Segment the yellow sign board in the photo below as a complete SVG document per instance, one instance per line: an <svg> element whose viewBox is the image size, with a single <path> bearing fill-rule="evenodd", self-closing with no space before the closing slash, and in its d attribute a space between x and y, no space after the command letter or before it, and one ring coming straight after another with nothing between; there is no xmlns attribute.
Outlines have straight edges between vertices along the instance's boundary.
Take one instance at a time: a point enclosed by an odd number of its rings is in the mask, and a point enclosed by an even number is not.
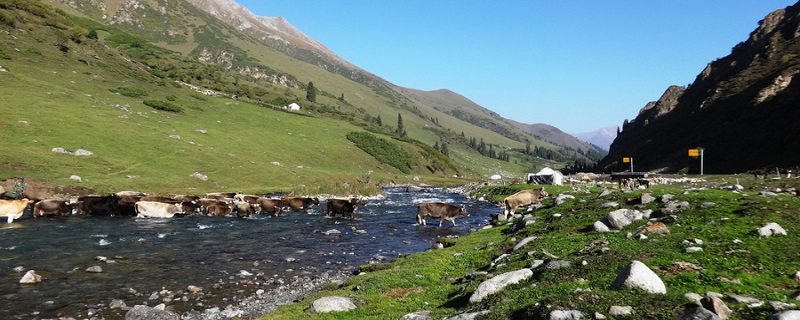
<svg viewBox="0 0 800 320"><path fill-rule="evenodd" d="M699 156L699 149L688 149L688 156L692 157L696 157Z"/></svg>
<svg viewBox="0 0 800 320"><path fill-rule="evenodd" d="M631 161L630 157L623 157L622 159L623 163L630 163L630 159Z"/></svg>

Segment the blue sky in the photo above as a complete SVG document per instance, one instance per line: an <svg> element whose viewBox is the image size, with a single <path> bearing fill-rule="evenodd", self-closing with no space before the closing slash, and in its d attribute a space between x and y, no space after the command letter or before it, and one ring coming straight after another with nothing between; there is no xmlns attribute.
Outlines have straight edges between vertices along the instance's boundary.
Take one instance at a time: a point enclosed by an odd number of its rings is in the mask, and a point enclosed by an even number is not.
<svg viewBox="0 0 800 320"><path fill-rule="evenodd" d="M692 82L708 63L729 54L732 47L746 39L768 13L795 3L787 0L768 0L580 1L554 1L400 0L396 1L344 0L329 1L323 0L236 0L257 15L281 17L346 60L397 85L422 90L450 89L507 118L525 123L547 123L569 133L593 131L602 127L621 125L625 119L633 119L647 102L657 100L669 85L686 85Z"/></svg>

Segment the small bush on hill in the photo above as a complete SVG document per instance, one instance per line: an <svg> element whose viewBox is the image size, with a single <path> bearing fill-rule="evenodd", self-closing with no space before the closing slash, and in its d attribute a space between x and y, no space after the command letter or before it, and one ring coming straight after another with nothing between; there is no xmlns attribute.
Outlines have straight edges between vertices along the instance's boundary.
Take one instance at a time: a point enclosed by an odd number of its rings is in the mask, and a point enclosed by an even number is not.
<svg viewBox="0 0 800 320"><path fill-rule="evenodd" d="M143 96L147 96L148 94L145 90L137 88L121 87L119 87L114 89L110 89L111 92L120 94L124 96L135 98L141 97Z"/></svg>
<svg viewBox="0 0 800 320"><path fill-rule="evenodd" d="M152 107L152 108L164 111L179 113L183 112L183 109L181 107L169 102L161 100L144 100L143 103L148 106Z"/></svg>
<svg viewBox="0 0 800 320"><path fill-rule="evenodd" d="M404 173L410 173L411 167L417 163L414 158L410 153L398 146L394 144L367 132L351 132L347 134L347 139L354 143L356 146L374 157L380 162L396 168Z"/></svg>

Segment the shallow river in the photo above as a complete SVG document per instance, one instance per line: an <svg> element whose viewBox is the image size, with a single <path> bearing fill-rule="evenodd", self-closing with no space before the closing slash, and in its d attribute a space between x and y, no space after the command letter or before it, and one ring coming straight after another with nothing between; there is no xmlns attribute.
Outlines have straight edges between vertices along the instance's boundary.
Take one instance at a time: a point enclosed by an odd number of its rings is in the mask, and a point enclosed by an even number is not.
<svg viewBox="0 0 800 320"><path fill-rule="evenodd" d="M424 192L407 192L402 188L384 189L384 199L370 201L357 210L355 219L325 218L324 203L305 212L286 212L278 217L260 216L250 219L228 217L190 216L167 219L142 219L127 217L78 217L33 219L28 213L12 224L0 223L0 319L43 319L60 317L89 318L91 314L108 319L121 319L125 312L109 309L112 300L122 300L129 306L140 304L154 305L165 302L179 312L225 306L234 303L235 297L251 295L259 289L268 291L295 277L333 270L353 270L356 266L376 261L385 262L402 254L427 250L441 236L464 235L483 226L489 218L489 213L500 210L490 203L471 201L460 195L433 188ZM437 220L429 219L427 226L418 226L415 219L417 203L433 201L465 205L472 216L457 218L457 227L446 221L441 229ZM26 285L18 283L24 273L15 271L20 266L45 277L40 284ZM202 288L203 299L187 299L189 285ZM86 272L91 266L101 266L101 273Z"/></svg>

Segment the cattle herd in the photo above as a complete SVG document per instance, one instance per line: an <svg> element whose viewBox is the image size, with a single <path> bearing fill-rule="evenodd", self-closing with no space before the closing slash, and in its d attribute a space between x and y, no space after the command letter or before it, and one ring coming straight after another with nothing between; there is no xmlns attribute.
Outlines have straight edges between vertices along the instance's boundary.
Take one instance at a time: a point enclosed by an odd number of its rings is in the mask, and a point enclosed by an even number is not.
<svg viewBox="0 0 800 320"><path fill-rule="evenodd" d="M169 218L179 215L199 215L249 217L261 214L279 216L284 210L303 211L320 204L319 198L313 197L284 196L279 198L235 193L209 193L204 196L178 195L165 196L151 195L133 191L123 191L106 195L87 195L68 200L63 199L19 200L0 200L0 217L5 216L9 224L22 216L27 208L32 207L30 211L33 218L46 217L64 217L74 215L97 216L127 216L145 218ZM426 216L440 220L440 228L445 220L451 221L455 227L455 218L469 215L465 207L436 202L418 204L417 220L420 225L425 225ZM345 218L354 218L357 207L367 204L363 198L327 198L326 216L331 217L341 216Z"/></svg>

